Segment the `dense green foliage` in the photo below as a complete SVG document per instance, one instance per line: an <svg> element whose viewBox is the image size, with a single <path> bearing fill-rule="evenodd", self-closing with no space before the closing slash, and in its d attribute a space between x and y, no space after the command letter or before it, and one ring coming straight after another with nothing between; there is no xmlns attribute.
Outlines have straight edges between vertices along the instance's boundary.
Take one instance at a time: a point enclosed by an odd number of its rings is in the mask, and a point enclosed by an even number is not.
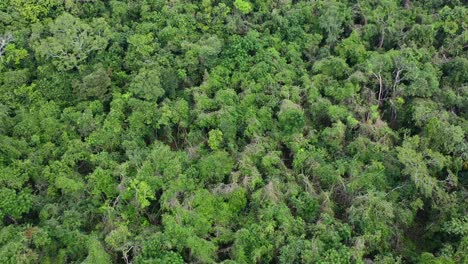
<svg viewBox="0 0 468 264"><path fill-rule="evenodd" d="M228 0L174 1L152 0L1 0L0 9L0 263L131 263L138 264L161 263L468 263L468 51L468 10L460 0L341 0Z"/></svg>

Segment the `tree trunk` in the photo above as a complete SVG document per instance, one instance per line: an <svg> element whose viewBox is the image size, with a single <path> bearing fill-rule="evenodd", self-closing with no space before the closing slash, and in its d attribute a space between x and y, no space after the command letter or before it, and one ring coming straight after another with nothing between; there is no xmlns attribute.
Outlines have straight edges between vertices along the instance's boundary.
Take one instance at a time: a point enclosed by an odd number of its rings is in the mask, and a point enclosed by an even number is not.
<svg viewBox="0 0 468 264"><path fill-rule="evenodd" d="M379 44L379 49L383 47L384 42L385 38L385 30L382 30L380 39Z"/></svg>
<svg viewBox="0 0 468 264"><path fill-rule="evenodd" d="M409 9L410 7L410 0L404 0L404 7L405 9Z"/></svg>

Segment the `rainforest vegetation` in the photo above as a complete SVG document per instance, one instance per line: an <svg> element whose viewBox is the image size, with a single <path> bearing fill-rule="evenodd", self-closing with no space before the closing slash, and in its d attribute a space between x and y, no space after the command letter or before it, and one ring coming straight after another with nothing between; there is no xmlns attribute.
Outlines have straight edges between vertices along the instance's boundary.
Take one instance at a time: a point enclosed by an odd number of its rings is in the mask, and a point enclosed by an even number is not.
<svg viewBox="0 0 468 264"><path fill-rule="evenodd" d="M0 264L57 263L105 264L109 263L144 264L215 263L233 264L266 263L392 264L396 263L449 264L468 263L468 7L460 0L36 0L0 0Z"/></svg>

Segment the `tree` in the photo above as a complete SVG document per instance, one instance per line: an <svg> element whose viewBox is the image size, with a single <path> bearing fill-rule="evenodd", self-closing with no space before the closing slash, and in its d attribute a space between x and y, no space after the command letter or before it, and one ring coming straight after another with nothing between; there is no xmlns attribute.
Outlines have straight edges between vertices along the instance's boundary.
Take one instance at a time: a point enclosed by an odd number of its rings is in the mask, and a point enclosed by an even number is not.
<svg viewBox="0 0 468 264"><path fill-rule="evenodd" d="M398 147L398 159L404 164L404 168L403 173L409 177L419 191L426 197L442 196L437 198L443 199L443 191L440 189L438 181L430 175L430 174L422 154L417 152L420 143L420 139L417 135L413 137L408 139L404 142L402 147Z"/></svg>
<svg viewBox="0 0 468 264"><path fill-rule="evenodd" d="M319 19L319 27L325 32L327 37L326 40L327 44L333 46L336 44L346 25L348 19L350 19L350 12L347 7L343 4L335 1L320 1L318 7L321 13Z"/></svg>
<svg viewBox="0 0 468 264"><path fill-rule="evenodd" d="M241 13L245 15L251 12L252 10L252 4L250 2L242 0L236 0L234 3L234 5Z"/></svg>
<svg viewBox="0 0 468 264"><path fill-rule="evenodd" d="M390 202L384 200L384 195L380 192L371 192L357 197L349 209L350 218L350 222L357 225L358 231L361 235L361 237L356 239L363 239L366 246L366 251L369 252L376 250L383 252L385 248L390 246L388 242L392 236L396 235L393 227L396 215L395 210Z"/></svg>
<svg viewBox="0 0 468 264"><path fill-rule="evenodd" d="M30 190L25 189L18 192L14 190L7 188L0 188L0 196L1 200L0 205L1 210L0 217L1 218L7 217L13 219L13 220L21 218L22 214L29 212L31 210L33 203L33 197L30 192Z"/></svg>
<svg viewBox="0 0 468 264"><path fill-rule="evenodd" d="M218 150L219 151L214 152L211 154L207 155L200 160L199 164L199 168L201 180L207 182L218 183L223 181L226 175L228 175L232 170L234 166L234 162L231 156L227 152Z"/></svg>
<svg viewBox="0 0 468 264"><path fill-rule="evenodd" d="M164 95L164 90L160 82L160 72L156 69L141 69L135 77L133 81L129 87L129 91L133 93L138 97L150 101L155 101Z"/></svg>
<svg viewBox="0 0 468 264"><path fill-rule="evenodd" d="M47 15L51 10L53 8L60 5L60 1L54 0L12 0L11 3L16 10L18 10L21 15L27 20L34 23L39 21L42 16Z"/></svg>
<svg viewBox="0 0 468 264"><path fill-rule="evenodd" d="M89 264L93 263L100 264L105 264L112 263L109 255L105 250L102 245L101 242L94 237L91 237L89 243L89 249L87 258L83 261L83 264Z"/></svg>
<svg viewBox="0 0 468 264"><path fill-rule="evenodd" d="M302 129L305 124L304 115L303 111L299 105L295 104L289 100L284 100L281 105L280 110L278 114L278 120L284 133L289 134L298 132Z"/></svg>
<svg viewBox="0 0 468 264"><path fill-rule="evenodd" d="M88 99L99 99L105 101L109 96L108 92L111 85L111 80L108 73L102 66L98 65L96 70L87 75L83 77L82 81L78 83L78 82L74 84L75 95L79 98Z"/></svg>
<svg viewBox="0 0 468 264"><path fill-rule="evenodd" d="M208 144L212 150L217 150L222 142L223 138L223 133L218 129L214 130L209 131L209 135Z"/></svg>
<svg viewBox="0 0 468 264"><path fill-rule="evenodd" d="M119 225L118 227L113 230L106 236L105 241L112 249L116 251L120 251L123 257L122 257L125 262L126 263L130 263L128 258L130 258L128 254L131 250L133 246L131 245L132 241L130 239L131 234L127 226L123 225Z"/></svg>
<svg viewBox="0 0 468 264"><path fill-rule="evenodd" d="M102 52L106 47L108 43L108 36L109 32L107 27L107 23L102 19L95 19L90 25L68 13L65 13L56 18L54 22L50 23L49 28L51 36L45 38L41 40L39 45L35 49L38 56L50 59L56 68L60 71L68 71L77 67L82 63L86 61L91 54Z"/></svg>

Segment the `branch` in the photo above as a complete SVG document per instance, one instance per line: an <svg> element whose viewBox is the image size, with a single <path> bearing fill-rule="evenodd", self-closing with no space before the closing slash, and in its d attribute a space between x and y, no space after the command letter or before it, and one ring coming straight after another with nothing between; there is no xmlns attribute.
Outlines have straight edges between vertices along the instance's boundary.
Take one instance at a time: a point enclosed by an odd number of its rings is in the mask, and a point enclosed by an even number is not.
<svg viewBox="0 0 468 264"><path fill-rule="evenodd" d="M380 106L382 103L382 97L384 90L385 92L385 87L384 87L382 78L380 73L379 71L378 75L374 73L371 73L378 79L379 83L379 89L378 102Z"/></svg>
<svg viewBox="0 0 468 264"><path fill-rule="evenodd" d="M2 57L5 51L5 47L11 42L13 41L13 37L11 33L1 36L0 37L0 57Z"/></svg>
<svg viewBox="0 0 468 264"><path fill-rule="evenodd" d="M132 250L134 246L131 246L125 250L122 250L123 258L126 264L130 264L129 257L128 258L128 253Z"/></svg>
<svg viewBox="0 0 468 264"><path fill-rule="evenodd" d="M387 193L386 193L384 197L386 197L392 192L398 189L402 188L406 186L406 183L403 183L405 184L396 187L391 190Z"/></svg>
<svg viewBox="0 0 468 264"><path fill-rule="evenodd" d="M379 48L380 50L383 46L385 38L385 30L384 28L381 32L381 35L379 43Z"/></svg>
<svg viewBox="0 0 468 264"><path fill-rule="evenodd" d="M401 80L400 75L403 70L401 69L399 69L396 74L395 80L393 86L393 91L397 90L396 89L396 87L400 82Z"/></svg>

